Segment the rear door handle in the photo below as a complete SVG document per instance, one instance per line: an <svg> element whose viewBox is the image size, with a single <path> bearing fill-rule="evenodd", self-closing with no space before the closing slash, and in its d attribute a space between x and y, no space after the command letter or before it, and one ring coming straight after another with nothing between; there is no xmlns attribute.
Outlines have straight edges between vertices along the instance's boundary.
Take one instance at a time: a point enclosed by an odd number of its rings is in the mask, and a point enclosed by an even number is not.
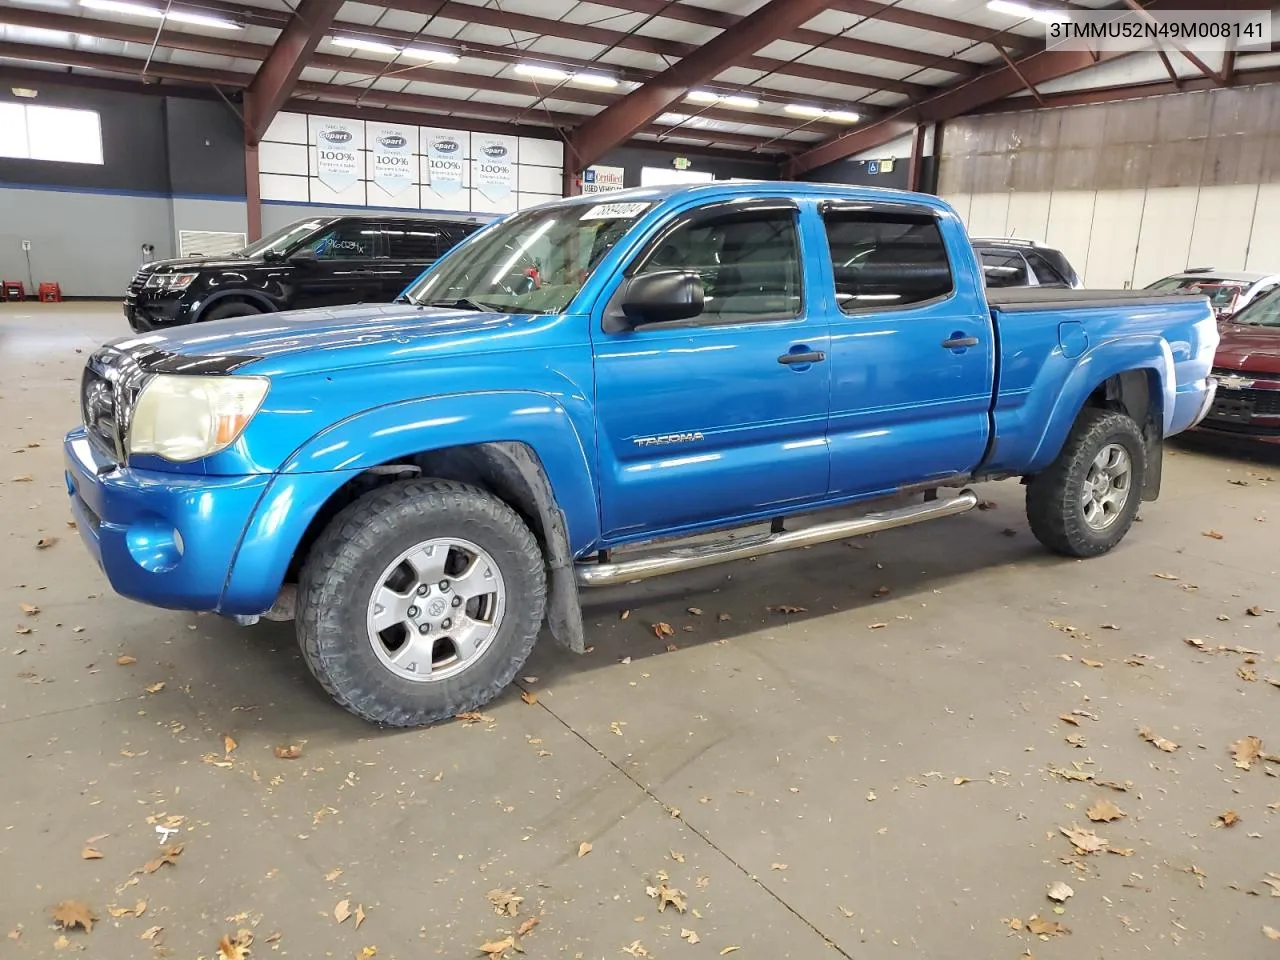
<svg viewBox="0 0 1280 960"><path fill-rule="evenodd" d="M811 351L813 352L790 353L784 354L778 357L778 362L785 365L802 364L808 364L825 361L827 355L821 351Z"/></svg>
<svg viewBox="0 0 1280 960"><path fill-rule="evenodd" d="M947 349L959 349L977 346L979 342L978 338L971 336L954 336L942 342L941 346Z"/></svg>

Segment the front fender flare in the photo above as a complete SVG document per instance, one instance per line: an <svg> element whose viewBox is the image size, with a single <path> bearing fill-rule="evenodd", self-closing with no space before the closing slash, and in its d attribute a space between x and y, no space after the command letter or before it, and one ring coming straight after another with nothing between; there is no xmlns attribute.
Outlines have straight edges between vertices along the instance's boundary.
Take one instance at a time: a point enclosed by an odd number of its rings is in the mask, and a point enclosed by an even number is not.
<svg viewBox="0 0 1280 960"><path fill-rule="evenodd" d="M524 444L536 454L563 518L569 554L573 557L591 548L599 539L597 496L588 453L567 412L553 397L531 391L457 394L402 402L368 409L326 429L299 446L273 478L243 533L224 588L220 612L238 614L262 613L274 603L294 554L316 515L346 482L375 466L407 461L417 454L459 446L504 443Z"/></svg>

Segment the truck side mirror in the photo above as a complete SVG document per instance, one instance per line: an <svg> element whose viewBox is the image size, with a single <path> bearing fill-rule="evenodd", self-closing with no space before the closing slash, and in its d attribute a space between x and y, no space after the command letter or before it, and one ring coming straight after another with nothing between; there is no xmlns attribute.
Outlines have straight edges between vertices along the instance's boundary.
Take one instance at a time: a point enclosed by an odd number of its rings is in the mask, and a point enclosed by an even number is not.
<svg viewBox="0 0 1280 960"><path fill-rule="evenodd" d="M643 324L671 322L694 318L704 311L704 291L701 277L693 272L671 269L637 275L626 281L616 301L616 306L605 318L604 329L608 332L620 332Z"/></svg>

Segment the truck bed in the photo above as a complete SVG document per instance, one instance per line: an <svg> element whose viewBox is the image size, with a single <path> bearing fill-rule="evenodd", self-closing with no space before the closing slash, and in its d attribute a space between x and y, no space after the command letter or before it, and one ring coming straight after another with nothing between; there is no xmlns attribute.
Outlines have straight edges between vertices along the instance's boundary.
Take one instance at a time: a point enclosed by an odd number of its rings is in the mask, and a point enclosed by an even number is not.
<svg viewBox="0 0 1280 960"><path fill-rule="evenodd" d="M987 298L990 309L1004 313L1014 313L1033 310L1067 309L1080 307L1099 308L1115 307L1129 308L1208 299L1200 294L1153 293L1149 291L1128 289L1112 290L1083 290L1049 287L1014 287L987 290Z"/></svg>

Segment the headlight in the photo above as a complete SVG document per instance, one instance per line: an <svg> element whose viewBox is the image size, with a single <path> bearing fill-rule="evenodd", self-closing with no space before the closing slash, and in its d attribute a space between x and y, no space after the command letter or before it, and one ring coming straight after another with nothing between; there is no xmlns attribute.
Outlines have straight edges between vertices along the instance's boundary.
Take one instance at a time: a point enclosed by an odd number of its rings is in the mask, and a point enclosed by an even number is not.
<svg viewBox="0 0 1280 960"><path fill-rule="evenodd" d="M142 390L132 415L127 442L131 454L150 453L177 462L193 461L224 449L236 441L261 406L269 387L268 379L245 376L196 376L161 374L153 377Z"/></svg>
<svg viewBox="0 0 1280 960"><path fill-rule="evenodd" d="M146 281L145 287L149 289L160 288L164 283L167 276L157 273L153 273Z"/></svg>
<svg viewBox="0 0 1280 960"><path fill-rule="evenodd" d="M172 291L182 290L189 286L200 275L197 273L187 273L172 276L166 288Z"/></svg>

